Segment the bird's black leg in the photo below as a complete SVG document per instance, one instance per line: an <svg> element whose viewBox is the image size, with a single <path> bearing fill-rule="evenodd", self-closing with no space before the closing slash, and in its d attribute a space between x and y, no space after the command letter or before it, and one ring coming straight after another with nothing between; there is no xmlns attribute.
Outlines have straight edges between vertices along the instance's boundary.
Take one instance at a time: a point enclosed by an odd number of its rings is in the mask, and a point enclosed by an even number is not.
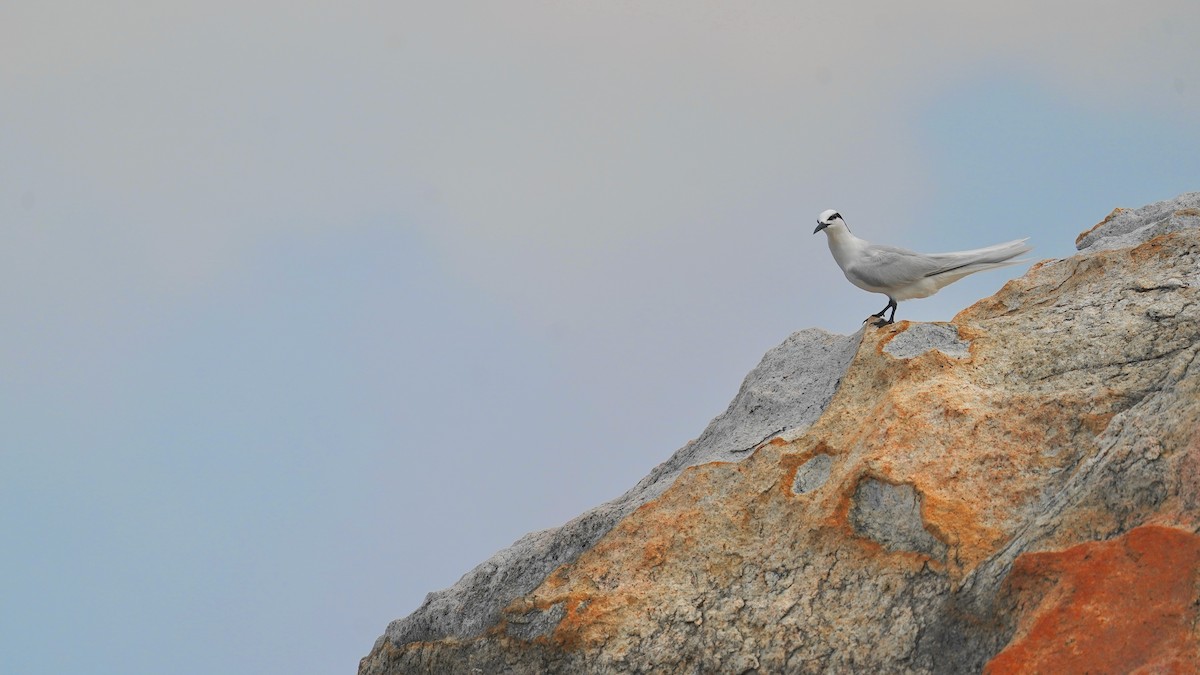
<svg viewBox="0 0 1200 675"><path fill-rule="evenodd" d="M880 327L894 323L894 316L898 305L896 301L889 296L889 302L887 306L877 314L871 316L880 319L872 324L876 327ZM883 318L883 314L887 312L888 308L892 310L890 316L885 321Z"/></svg>
<svg viewBox="0 0 1200 675"><path fill-rule="evenodd" d="M864 319L863 324L870 320L870 318L877 318L882 319L883 315L887 312L887 310L893 306L893 302L889 296L889 303L882 309L877 313L871 315L866 319Z"/></svg>

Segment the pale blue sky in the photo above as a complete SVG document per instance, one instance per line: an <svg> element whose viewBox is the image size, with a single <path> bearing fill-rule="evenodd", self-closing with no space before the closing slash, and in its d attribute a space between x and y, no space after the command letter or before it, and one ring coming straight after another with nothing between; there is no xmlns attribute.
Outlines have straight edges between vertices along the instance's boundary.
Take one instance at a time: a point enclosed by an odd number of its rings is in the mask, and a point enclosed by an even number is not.
<svg viewBox="0 0 1200 675"><path fill-rule="evenodd" d="M1074 236L1118 206L1133 207L1200 188L1200 7L1192 2L1020 2L978 9L947 2L861 2L816 9L805 3L236 3L12 2L0 10L0 527L0 673L351 673L386 624L527 531L556 525L625 490L719 414L764 351L805 326L850 333L885 301L848 285L811 229L820 210L837 207L860 236L933 252L1031 236L1038 258L1071 255ZM901 304L899 318L940 321L999 288L1016 270L972 276L929 299Z"/></svg>

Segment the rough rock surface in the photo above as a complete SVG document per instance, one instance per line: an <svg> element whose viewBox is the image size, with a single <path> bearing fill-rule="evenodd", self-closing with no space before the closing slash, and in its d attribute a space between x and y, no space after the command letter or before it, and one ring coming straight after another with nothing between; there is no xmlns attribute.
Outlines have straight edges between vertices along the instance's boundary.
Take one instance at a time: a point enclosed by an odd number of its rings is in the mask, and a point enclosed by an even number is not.
<svg viewBox="0 0 1200 675"><path fill-rule="evenodd" d="M620 520L646 502L660 495L688 466L715 461L735 461L748 455L757 445L784 431L796 433L814 422L828 404L857 348L859 335L837 336L817 328L794 333L784 343L770 350L745 379L737 396L725 412L714 419L697 440L691 441L622 496L585 513L559 528L530 533L467 573L455 586L429 594L419 609L407 617L393 622L376 645L377 650L385 640L395 644L451 638L473 638L495 625L504 606L535 589L556 567L574 561L583 551L589 549Z"/></svg>
<svg viewBox="0 0 1200 675"><path fill-rule="evenodd" d="M988 673L1136 672L1175 673L1193 672L1200 667L1200 640L1195 632L1200 619L1200 537L1188 531L1146 524L1112 540L1080 544L1064 551L1025 554L1018 558L1006 586L1020 598L1019 625L1012 642L987 665Z"/></svg>
<svg viewBox="0 0 1200 675"><path fill-rule="evenodd" d="M1200 548L1200 197L1195 193L1112 216L1079 237L1076 257L1045 261L944 324L901 323L844 338L806 330L767 355L724 415L627 494L556 530L528 535L389 628L360 666L360 674L437 673L980 672L1175 672L1196 664Z"/></svg>

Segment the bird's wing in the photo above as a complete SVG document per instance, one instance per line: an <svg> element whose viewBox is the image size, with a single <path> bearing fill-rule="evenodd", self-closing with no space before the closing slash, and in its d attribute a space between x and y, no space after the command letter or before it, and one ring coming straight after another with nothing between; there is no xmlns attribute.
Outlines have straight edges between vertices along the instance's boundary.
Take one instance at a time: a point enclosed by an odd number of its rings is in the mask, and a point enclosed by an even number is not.
<svg viewBox="0 0 1200 675"><path fill-rule="evenodd" d="M897 289L917 282L931 274L936 274L945 264L926 255L902 248L873 244L866 246L854 262L845 272L849 276L853 277L867 286L879 289Z"/></svg>
<svg viewBox="0 0 1200 675"><path fill-rule="evenodd" d="M936 276L962 269L968 270L949 277L950 281L975 271L980 271L979 265L986 265L983 269L1003 263L1032 250L1023 239L965 251L931 254L922 254L907 249L877 244L868 244L845 271L846 275L863 286L881 292L890 292L921 282L924 278Z"/></svg>

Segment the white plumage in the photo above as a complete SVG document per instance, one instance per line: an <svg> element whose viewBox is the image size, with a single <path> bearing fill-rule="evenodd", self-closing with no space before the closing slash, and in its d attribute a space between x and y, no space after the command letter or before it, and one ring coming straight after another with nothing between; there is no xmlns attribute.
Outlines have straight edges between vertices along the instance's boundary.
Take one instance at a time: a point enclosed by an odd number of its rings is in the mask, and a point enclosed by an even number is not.
<svg viewBox="0 0 1200 675"><path fill-rule="evenodd" d="M1023 239L972 250L932 254L924 254L901 248L871 243L852 235L838 211L828 210L821 213L814 234L824 229L831 253L848 280L856 286L870 292L885 294L889 299L888 306L873 316L879 319L875 326L893 323L897 301L928 297L947 285L973 273L1028 262L1014 258L1032 250ZM884 320L883 315L891 308L891 316Z"/></svg>

